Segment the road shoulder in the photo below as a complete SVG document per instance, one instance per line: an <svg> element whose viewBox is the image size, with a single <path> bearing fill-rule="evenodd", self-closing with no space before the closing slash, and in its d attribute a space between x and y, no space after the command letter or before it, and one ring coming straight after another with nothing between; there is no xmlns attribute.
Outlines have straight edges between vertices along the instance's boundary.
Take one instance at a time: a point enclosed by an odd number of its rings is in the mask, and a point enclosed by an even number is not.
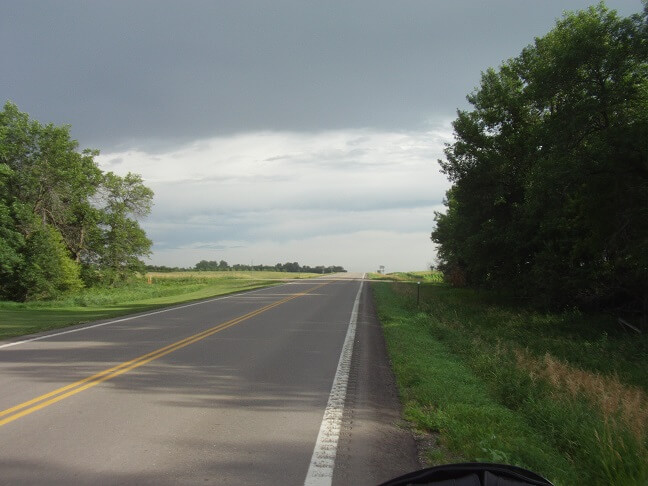
<svg viewBox="0 0 648 486"><path fill-rule="evenodd" d="M371 293L371 287L367 284L361 298L351 368L333 479L333 484L378 484L392 478L420 468L416 443L402 417L402 408L387 353L381 325L376 314Z"/></svg>

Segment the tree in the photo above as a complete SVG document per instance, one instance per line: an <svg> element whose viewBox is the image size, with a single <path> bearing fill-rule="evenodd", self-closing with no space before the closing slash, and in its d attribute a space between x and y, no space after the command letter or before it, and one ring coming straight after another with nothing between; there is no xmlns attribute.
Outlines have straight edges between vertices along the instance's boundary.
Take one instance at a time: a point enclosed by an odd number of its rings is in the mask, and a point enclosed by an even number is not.
<svg viewBox="0 0 648 486"><path fill-rule="evenodd" d="M65 240L67 245L76 255L83 247L83 223L85 216L90 210L89 201L95 193L101 178L101 172L92 158L97 155L98 151L86 150L81 153L77 151L78 143L70 138L69 126L43 125L36 121L29 120L28 115L20 112L14 104L8 102L0 114L0 158L12 171L8 188L10 198L21 205L27 206L30 212L37 216L42 224L49 224L57 228ZM28 233L32 220L31 216L21 222L23 232Z"/></svg>
<svg viewBox="0 0 648 486"><path fill-rule="evenodd" d="M23 235L17 230L11 207L11 201L8 196L7 187L7 182L13 173L7 164L0 163L0 298L10 298L12 293L7 284L12 281L13 277L24 262L24 257L22 253L25 243Z"/></svg>
<svg viewBox="0 0 648 486"><path fill-rule="evenodd" d="M93 240L87 258L89 262L96 263L100 279L113 284L125 280L134 273L143 271L144 264L140 257L149 256L152 243L134 218L149 215L152 205L153 191L145 186L139 175L129 173L122 178L109 171L103 176L99 193L102 206L99 212L99 230L92 235Z"/></svg>
<svg viewBox="0 0 648 486"><path fill-rule="evenodd" d="M21 300L32 298L50 298L79 287L79 274L89 283L98 279L114 283L141 267L139 257L148 254L151 244L135 219L147 215L151 208L152 192L144 186L140 177L132 174L122 178L110 173L104 175L95 162L96 150L78 151L78 143L71 139L69 126L43 125L18 110L14 104L7 102L0 114L0 297Z"/></svg>
<svg viewBox="0 0 648 486"><path fill-rule="evenodd" d="M14 281L13 292L20 300L38 300L55 298L64 293L81 289L83 284L80 278L80 265L71 259L61 235L54 227L36 222L36 228L26 240L23 263L18 270L21 279Z"/></svg>
<svg viewBox="0 0 648 486"><path fill-rule="evenodd" d="M194 268L198 271L206 271L210 270L210 262L209 262L205 260L202 260L196 264Z"/></svg>
<svg viewBox="0 0 648 486"><path fill-rule="evenodd" d="M490 69L483 74L480 87L467 98L475 109L459 113L453 125L456 141L446 149L446 159L439 164L454 184L446 196L447 213L435 215L437 224L431 238L439 245L440 267L458 283L510 290L529 296L536 295L549 305L576 303L581 305L641 307L641 300L648 302L648 172L648 61L647 11L624 19L601 4L584 11L565 14L553 30L496 70Z"/></svg>

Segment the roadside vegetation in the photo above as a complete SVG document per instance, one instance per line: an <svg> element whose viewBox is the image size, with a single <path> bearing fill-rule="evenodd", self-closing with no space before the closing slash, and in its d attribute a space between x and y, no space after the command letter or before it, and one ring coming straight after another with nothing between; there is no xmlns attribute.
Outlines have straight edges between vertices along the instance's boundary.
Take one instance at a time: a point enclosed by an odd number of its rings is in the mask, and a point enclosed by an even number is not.
<svg viewBox="0 0 648 486"><path fill-rule="evenodd" d="M556 310L574 305L591 310L613 310L636 325L648 318L648 123L648 1L643 1L643 12L624 18L601 3L582 11L565 13L553 30L523 49L519 56L483 73L479 87L467 97L472 109L460 112L453 124L455 140L445 151L446 159L439 162L452 184L445 199L446 212L437 214L432 239L438 245L439 267L455 285L512 292L521 298Z"/></svg>
<svg viewBox="0 0 648 486"><path fill-rule="evenodd" d="M129 173L123 177L100 169L94 159L100 153L96 150L79 150L78 143L70 137L70 126L44 125L18 110L16 105L8 101L0 113L0 299L19 301L51 300L93 286L118 286L144 269L141 258L150 254L151 242L137 221L150 213L154 192L145 186L140 175Z"/></svg>
<svg viewBox="0 0 648 486"><path fill-rule="evenodd" d="M462 461L489 461L515 464L538 472L557 484L630 485L645 484L648 480L648 338L642 334L628 334L610 315L582 313L576 310L548 313L521 306L503 293L453 288L446 284L424 283L420 284L420 302L417 307L417 276L406 282L371 282L404 407L405 417L421 432L435 439L436 445L425 452L431 464Z"/></svg>
<svg viewBox="0 0 648 486"><path fill-rule="evenodd" d="M301 265L297 262L292 262L278 263L274 265L266 265L260 264L254 265L240 264L229 265L225 260L215 261L210 261L202 260L195 265L194 269L201 271L268 271L298 273L314 273L318 274L347 272L342 266L336 265L328 266L320 265L313 267L306 265Z"/></svg>
<svg viewBox="0 0 648 486"><path fill-rule="evenodd" d="M433 282L441 283L443 280L443 276L442 272L436 271L420 271L418 272L396 272L387 274L379 273L368 273L366 277L372 280L395 281L410 281Z"/></svg>
<svg viewBox="0 0 648 486"><path fill-rule="evenodd" d="M23 302L0 301L0 339L25 335L91 321L110 318L172 305L276 284L285 279L312 277L316 274L289 274L282 272L199 272L153 273L132 280L127 284L114 287L84 289L56 300Z"/></svg>
<svg viewBox="0 0 648 486"><path fill-rule="evenodd" d="M566 12L551 31L522 50L521 54L483 73L479 87L467 97L472 109L460 112L453 124L455 139L439 163L452 185L445 197L446 212L435 214L436 225L430 237L438 249L438 267L446 283L428 283L410 274L394 274L395 283L372 283L407 417L420 430L437 438L438 446L429 450L428 459L435 464L461 459L512 463L534 470L558 484L648 485L648 259L648 144L648 1L640 13L623 18L602 3L579 12Z"/></svg>

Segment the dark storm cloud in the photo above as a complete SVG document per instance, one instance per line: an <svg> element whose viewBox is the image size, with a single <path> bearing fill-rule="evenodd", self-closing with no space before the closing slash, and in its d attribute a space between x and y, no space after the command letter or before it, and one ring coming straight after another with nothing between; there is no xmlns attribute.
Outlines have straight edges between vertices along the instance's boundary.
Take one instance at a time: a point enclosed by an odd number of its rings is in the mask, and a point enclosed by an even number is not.
<svg viewBox="0 0 648 486"><path fill-rule="evenodd" d="M0 51L1 55L0 94L39 120L71 124L73 133L83 145L109 150L135 145L162 152L177 143L209 136L260 130L314 131L341 128L420 129L429 119L452 119L456 108L465 105L464 96L478 84L480 71L516 54L537 35L545 34L564 8L575 9L588 5L586 1L430 1L339 1L329 2L277 1L121 1L99 2L2 0L0 19ZM626 14L641 10L641 2L617 0L608 4Z"/></svg>

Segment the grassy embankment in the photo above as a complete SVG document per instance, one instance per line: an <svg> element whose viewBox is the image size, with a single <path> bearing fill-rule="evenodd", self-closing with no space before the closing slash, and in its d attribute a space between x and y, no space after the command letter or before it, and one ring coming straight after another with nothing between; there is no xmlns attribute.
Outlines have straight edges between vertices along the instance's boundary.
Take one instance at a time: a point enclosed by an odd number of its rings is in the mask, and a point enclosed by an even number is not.
<svg viewBox="0 0 648 486"><path fill-rule="evenodd" d="M21 303L0 301L0 339L4 339L101 319L105 319L167 306L256 288L275 284L284 279L305 278L320 276L316 274L298 274L278 272L178 272L176 273L152 273L136 281L117 288L97 288L87 289L55 301L33 302ZM149 275L152 279L152 284L147 284Z"/></svg>
<svg viewBox="0 0 648 486"><path fill-rule="evenodd" d="M646 335L626 334L609 315L585 315L575 311L558 314L543 313L515 306L493 294L451 288L443 284L421 283L420 305L416 307L416 284L375 282L372 286L404 405L405 416L419 430L433 435L439 445L428 451L428 459L433 464L467 460L512 463L534 470L560 485L592 484L621 485L648 484L648 339Z"/></svg>
<svg viewBox="0 0 648 486"><path fill-rule="evenodd" d="M403 282L412 282L417 281L429 283L443 283L443 273L436 271L420 271L418 272L396 272L387 274L369 273L368 278L376 280Z"/></svg>

